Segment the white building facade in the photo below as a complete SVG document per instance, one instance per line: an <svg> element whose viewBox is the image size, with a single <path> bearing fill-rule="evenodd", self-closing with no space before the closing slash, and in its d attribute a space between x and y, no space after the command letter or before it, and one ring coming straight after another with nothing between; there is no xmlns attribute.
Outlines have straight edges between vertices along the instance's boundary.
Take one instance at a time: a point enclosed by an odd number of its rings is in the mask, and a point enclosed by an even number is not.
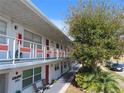
<svg viewBox="0 0 124 93"><path fill-rule="evenodd" d="M69 39L55 26L29 1L25 0L0 0L0 93L35 93L32 84L36 82L37 86L42 86L42 79L45 79L47 83L51 83L69 70L70 66L70 61L68 57L69 53L69 46L71 43Z"/></svg>

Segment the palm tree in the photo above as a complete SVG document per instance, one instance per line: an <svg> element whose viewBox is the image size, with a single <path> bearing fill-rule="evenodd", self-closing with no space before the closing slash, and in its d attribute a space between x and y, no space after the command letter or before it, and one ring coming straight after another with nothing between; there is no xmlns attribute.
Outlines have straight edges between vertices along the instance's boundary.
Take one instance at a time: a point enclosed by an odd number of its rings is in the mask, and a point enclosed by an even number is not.
<svg viewBox="0 0 124 93"><path fill-rule="evenodd" d="M78 74L76 78L77 84L83 89L88 91L88 93L121 93L121 90L119 86L117 80L116 82L116 77L112 74L108 72L104 72L99 69L100 70L98 70L95 72L90 73L88 72L89 73Z"/></svg>
<svg viewBox="0 0 124 93"><path fill-rule="evenodd" d="M121 91L117 81L116 80L117 78L112 74L108 72L101 72L100 74L99 72L99 75L96 79L96 84L95 84L97 87L96 93L97 91L97 93L101 92L106 93L120 93Z"/></svg>

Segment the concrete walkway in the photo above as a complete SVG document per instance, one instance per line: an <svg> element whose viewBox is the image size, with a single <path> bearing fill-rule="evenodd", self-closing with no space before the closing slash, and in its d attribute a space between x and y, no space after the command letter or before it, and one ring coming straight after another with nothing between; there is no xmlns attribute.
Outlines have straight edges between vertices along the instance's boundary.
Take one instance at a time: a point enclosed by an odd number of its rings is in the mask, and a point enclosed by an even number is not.
<svg viewBox="0 0 124 93"><path fill-rule="evenodd" d="M74 70L72 70L68 72L64 75L58 80L57 81L57 82L53 84L53 86L49 89L44 91L44 93L64 93L69 86L73 78L75 73L77 72L80 67L80 65L78 64L74 66L76 67L74 68L78 68Z"/></svg>

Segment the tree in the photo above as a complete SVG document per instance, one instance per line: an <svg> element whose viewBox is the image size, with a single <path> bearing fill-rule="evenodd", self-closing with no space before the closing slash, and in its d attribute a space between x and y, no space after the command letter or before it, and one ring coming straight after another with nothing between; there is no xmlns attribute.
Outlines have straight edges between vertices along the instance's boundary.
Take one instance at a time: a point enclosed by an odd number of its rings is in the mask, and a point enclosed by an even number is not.
<svg viewBox="0 0 124 93"><path fill-rule="evenodd" d="M123 42L124 41L120 40L120 35L123 31L123 21L122 23L123 17L123 9L115 7L112 6L107 4L104 1L106 0L99 0L103 2L101 2L97 1L97 4L95 4L90 0L84 3L83 1L79 0L77 5L75 6L71 6L71 8L67 17L67 18L66 22L69 27L69 32L70 36L74 39L73 44L74 42L74 48L71 55L72 55L72 57L76 59L81 59L79 60L84 61L85 64L93 67L95 69L98 63L104 61L102 60L106 60L110 59L110 57L118 55L121 55L123 51Z"/></svg>

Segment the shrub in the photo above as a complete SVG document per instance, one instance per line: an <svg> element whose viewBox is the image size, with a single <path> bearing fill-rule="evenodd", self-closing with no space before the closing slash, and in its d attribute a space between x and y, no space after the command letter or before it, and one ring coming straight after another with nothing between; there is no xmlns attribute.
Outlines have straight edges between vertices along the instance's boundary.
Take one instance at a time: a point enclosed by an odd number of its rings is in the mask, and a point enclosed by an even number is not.
<svg viewBox="0 0 124 93"><path fill-rule="evenodd" d="M116 81L115 75L114 77L111 73L105 72L100 71L102 70L98 70L95 72L91 72L81 73L77 73L75 77L75 81L76 81L78 87L80 87L80 88L91 92L98 93L102 92L105 93L120 93L120 88L117 82Z"/></svg>

